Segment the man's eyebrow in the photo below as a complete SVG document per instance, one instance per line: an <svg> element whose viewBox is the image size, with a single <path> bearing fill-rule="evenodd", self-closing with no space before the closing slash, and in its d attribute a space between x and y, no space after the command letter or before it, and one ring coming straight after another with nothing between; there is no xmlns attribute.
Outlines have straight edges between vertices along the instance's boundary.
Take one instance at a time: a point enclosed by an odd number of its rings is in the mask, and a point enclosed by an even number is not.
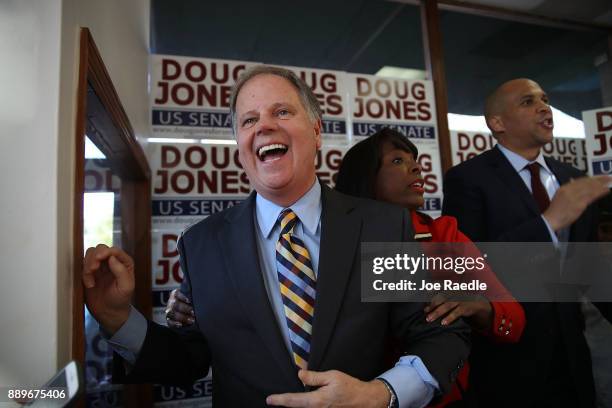
<svg viewBox="0 0 612 408"><path fill-rule="evenodd" d="M293 104L292 104L289 102L277 102L272 105L272 109L276 109L280 107L287 107L294 108Z"/></svg>
<svg viewBox="0 0 612 408"><path fill-rule="evenodd" d="M548 95L544 92L536 94L535 93L531 93L523 95L520 97L519 102L522 102L526 100L537 98L544 99L548 100L549 99Z"/></svg>
<svg viewBox="0 0 612 408"><path fill-rule="evenodd" d="M277 109L280 107L288 107L292 109L295 109L295 105L289 102L277 102L273 104L269 107L273 110ZM242 120L244 117L252 115L258 116L259 114L256 109L252 109L237 116L239 120Z"/></svg>
<svg viewBox="0 0 612 408"><path fill-rule="evenodd" d="M238 116L239 120L245 117L246 116L251 115L255 115L258 113L254 110L251 110L241 114Z"/></svg>

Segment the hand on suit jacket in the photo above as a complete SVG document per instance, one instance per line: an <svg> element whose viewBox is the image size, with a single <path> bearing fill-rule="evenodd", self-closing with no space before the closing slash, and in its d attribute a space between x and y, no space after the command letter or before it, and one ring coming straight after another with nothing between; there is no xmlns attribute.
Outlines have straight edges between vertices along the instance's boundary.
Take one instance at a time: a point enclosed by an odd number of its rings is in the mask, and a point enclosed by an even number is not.
<svg viewBox="0 0 612 408"><path fill-rule="evenodd" d="M167 326L178 328L192 325L195 321L195 316L193 307L192 307L190 299L178 289L175 289L171 291L167 304L167 307L165 311Z"/></svg>
<svg viewBox="0 0 612 408"><path fill-rule="evenodd" d="M610 192L609 186L612 181L612 177L608 176L595 176L576 179L572 179L569 183L562 185L557 191L551 201L549 206L543 214L553 230L558 231L570 225L577 220L589 205Z"/></svg>
<svg viewBox="0 0 612 408"><path fill-rule="evenodd" d="M451 299L442 294L436 294L425 308L426 318L427 322L432 322L442 317L441 326L449 325L461 317L465 317L467 322L474 328L481 331L486 331L490 330L493 320L493 309L489 300L483 297L476 297L472 300L465 300L459 301Z"/></svg>
<svg viewBox="0 0 612 408"><path fill-rule="evenodd" d="M101 326L112 335L127 321L130 310L130 304L135 285L134 270L134 263L131 257L121 249L100 244L94 248L88 248L85 255L82 279L85 289L85 298L88 309Z"/></svg>
<svg viewBox="0 0 612 408"><path fill-rule="evenodd" d="M335 406L350 407L387 407L391 397L388 389L381 381L375 380L368 382L361 381L337 370L318 372L306 370L300 370L297 375L305 385L318 388L314 391L299 393L291 393L271 395L266 399L266 404L274 406L299 407L331 407Z"/></svg>

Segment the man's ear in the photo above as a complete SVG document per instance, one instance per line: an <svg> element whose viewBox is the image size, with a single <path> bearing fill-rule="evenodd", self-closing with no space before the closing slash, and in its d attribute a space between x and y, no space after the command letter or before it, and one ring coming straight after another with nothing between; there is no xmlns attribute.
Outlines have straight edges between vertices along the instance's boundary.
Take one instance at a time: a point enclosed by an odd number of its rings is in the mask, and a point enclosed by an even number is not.
<svg viewBox="0 0 612 408"><path fill-rule="evenodd" d="M487 125L492 132L496 134L505 132L505 127L502 118L498 115L493 115L486 119Z"/></svg>
<svg viewBox="0 0 612 408"><path fill-rule="evenodd" d="M321 136L322 123L321 119L317 119L315 123L314 124L314 128L317 151L321 148L322 144L322 134Z"/></svg>

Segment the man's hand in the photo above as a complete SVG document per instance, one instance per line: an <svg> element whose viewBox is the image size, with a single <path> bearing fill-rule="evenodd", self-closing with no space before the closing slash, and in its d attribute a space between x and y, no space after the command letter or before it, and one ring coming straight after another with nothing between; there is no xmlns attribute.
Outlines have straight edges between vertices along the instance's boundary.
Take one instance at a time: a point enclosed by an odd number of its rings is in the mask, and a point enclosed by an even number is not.
<svg viewBox="0 0 612 408"><path fill-rule="evenodd" d="M85 289L85 298L88 309L99 323L112 335L128 320L131 300L134 290L135 284L133 259L121 249L100 244L94 248L88 248L85 255L82 279Z"/></svg>
<svg viewBox="0 0 612 408"><path fill-rule="evenodd" d="M490 302L484 297L472 300L464 300L458 301L452 300L441 294L436 294L424 310L427 314L426 319L428 322L432 322L442 317L441 325L448 325L455 321L460 317L464 317L473 328L484 331L489 330L492 324L493 310Z"/></svg>
<svg viewBox="0 0 612 408"><path fill-rule="evenodd" d="M591 177L584 177L572 180L568 183L561 186L557 191L543 215L554 231L558 231L570 225L580 217L580 216L590 204L609 193L612 180L612 176L595 176Z"/></svg>
<svg viewBox="0 0 612 408"><path fill-rule="evenodd" d="M267 397L266 404L274 406L299 407L378 407L384 408L388 406L391 396L385 385L379 380L364 382L336 370L320 372L305 370L300 370L298 376L305 386L320 387L314 391L301 393L291 393L271 395Z"/></svg>

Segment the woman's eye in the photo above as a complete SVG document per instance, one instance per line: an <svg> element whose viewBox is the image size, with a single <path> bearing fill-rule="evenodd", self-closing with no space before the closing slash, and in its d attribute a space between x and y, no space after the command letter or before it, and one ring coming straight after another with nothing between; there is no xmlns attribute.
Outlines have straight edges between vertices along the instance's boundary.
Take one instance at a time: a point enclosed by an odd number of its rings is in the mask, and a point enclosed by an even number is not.
<svg viewBox="0 0 612 408"><path fill-rule="evenodd" d="M398 157L396 159L395 157L392 161L393 164L401 164L405 161L402 158Z"/></svg>
<svg viewBox="0 0 612 408"><path fill-rule="evenodd" d="M286 109L282 109L277 112L277 115L281 117L288 116L290 112Z"/></svg>

